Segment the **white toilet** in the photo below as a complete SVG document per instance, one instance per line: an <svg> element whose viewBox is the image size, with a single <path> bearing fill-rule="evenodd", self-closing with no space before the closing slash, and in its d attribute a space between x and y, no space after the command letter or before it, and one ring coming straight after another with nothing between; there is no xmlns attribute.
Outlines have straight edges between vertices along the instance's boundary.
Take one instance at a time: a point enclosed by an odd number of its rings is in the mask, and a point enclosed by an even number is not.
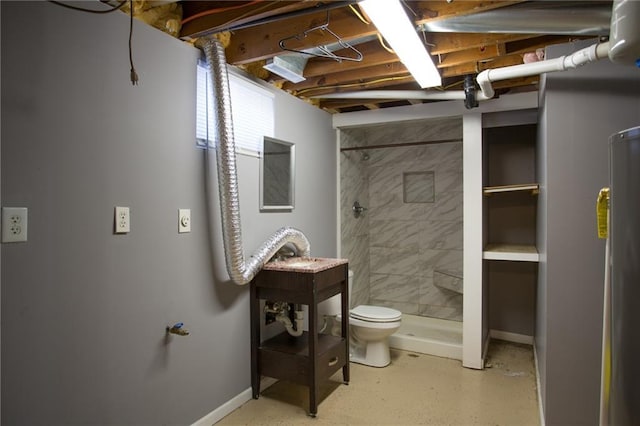
<svg viewBox="0 0 640 426"><path fill-rule="evenodd" d="M390 308L367 305L360 305L350 310L350 361L374 367L386 367L390 362L390 353L388 341L388 337L400 328L402 312ZM327 317L335 316L337 321L331 334L340 334L339 324L341 320L339 295L327 301L320 311ZM349 301L351 297L353 283L353 272L349 270Z"/></svg>

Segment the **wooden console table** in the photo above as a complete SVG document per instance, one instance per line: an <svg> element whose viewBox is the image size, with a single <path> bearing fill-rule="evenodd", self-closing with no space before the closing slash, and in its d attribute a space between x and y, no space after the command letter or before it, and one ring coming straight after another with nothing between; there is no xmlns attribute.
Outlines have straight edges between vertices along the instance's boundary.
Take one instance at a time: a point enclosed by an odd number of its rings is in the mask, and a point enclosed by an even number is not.
<svg viewBox="0 0 640 426"><path fill-rule="evenodd" d="M309 386L309 415L315 417L317 413L317 398L320 383L334 374L338 369L342 368L343 382L347 385L350 379L349 360L349 338L348 261L343 259L307 258L292 258L283 261L268 263L264 267L250 283L251 361L251 374L253 398L258 399L260 392L260 379L262 375ZM260 307L260 300L282 301L308 306L308 330L298 337L291 336L286 331L265 341L261 341L260 330L263 317ZM341 337L318 333L317 304L337 294L341 294Z"/></svg>

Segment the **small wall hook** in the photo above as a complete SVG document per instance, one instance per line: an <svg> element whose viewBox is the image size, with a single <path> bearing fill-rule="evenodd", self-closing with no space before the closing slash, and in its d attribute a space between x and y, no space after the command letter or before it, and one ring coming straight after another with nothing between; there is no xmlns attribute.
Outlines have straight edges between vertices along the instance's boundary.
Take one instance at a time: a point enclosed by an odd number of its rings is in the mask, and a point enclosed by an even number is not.
<svg viewBox="0 0 640 426"><path fill-rule="evenodd" d="M183 328L184 323L180 322L179 322L170 327L168 325L166 328L166 332L172 334L174 334L182 336L186 336L190 334L187 330Z"/></svg>

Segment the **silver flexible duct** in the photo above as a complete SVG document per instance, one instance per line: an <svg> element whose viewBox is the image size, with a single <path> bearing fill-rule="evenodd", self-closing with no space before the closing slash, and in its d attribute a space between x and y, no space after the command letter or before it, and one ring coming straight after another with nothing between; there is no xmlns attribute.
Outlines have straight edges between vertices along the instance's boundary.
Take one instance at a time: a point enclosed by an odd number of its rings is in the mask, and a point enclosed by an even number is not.
<svg viewBox="0 0 640 426"><path fill-rule="evenodd" d="M285 244L290 243L294 245L299 256L310 256L310 243L301 231L290 227L280 228L255 251L247 264L244 257L241 228L235 144L232 121L231 104L229 85L224 48L218 40L213 37L206 37L198 40L195 46L203 50L211 72L211 86L216 130L217 156L216 156L223 239L227 270L232 281L241 286L251 281L269 259Z"/></svg>

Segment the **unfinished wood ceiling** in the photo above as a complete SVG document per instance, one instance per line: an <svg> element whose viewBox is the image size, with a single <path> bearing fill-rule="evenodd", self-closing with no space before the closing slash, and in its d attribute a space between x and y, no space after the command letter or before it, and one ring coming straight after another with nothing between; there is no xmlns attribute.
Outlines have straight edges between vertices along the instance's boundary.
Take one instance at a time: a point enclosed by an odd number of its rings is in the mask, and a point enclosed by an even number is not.
<svg viewBox="0 0 640 426"><path fill-rule="evenodd" d="M407 99L369 99L365 96L359 99L341 100L318 97L337 93L370 90L421 90L404 66L379 37L375 26L366 20L355 1L255 1L180 1L183 13L180 38L188 40L216 33L229 32L230 38L226 53L228 63L242 67L257 77L274 84L298 97L309 100L331 113L389 107L427 101ZM611 1L541 1L433 0L433 1L404 1L407 13L414 22L442 76L442 87L424 90L461 90L465 75L473 76L485 69L521 64L525 54L534 55L547 46L579 39L608 36ZM305 80L295 84L263 69L265 62L284 55L297 64ZM509 92L537 90L538 77L502 81L494 85L498 95ZM287 49L318 53L320 46L345 59L339 60L283 50L282 45ZM340 42L347 43L356 50L343 48ZM351 60L359 56L356 51L363 55L360 61Z"/></svg>

